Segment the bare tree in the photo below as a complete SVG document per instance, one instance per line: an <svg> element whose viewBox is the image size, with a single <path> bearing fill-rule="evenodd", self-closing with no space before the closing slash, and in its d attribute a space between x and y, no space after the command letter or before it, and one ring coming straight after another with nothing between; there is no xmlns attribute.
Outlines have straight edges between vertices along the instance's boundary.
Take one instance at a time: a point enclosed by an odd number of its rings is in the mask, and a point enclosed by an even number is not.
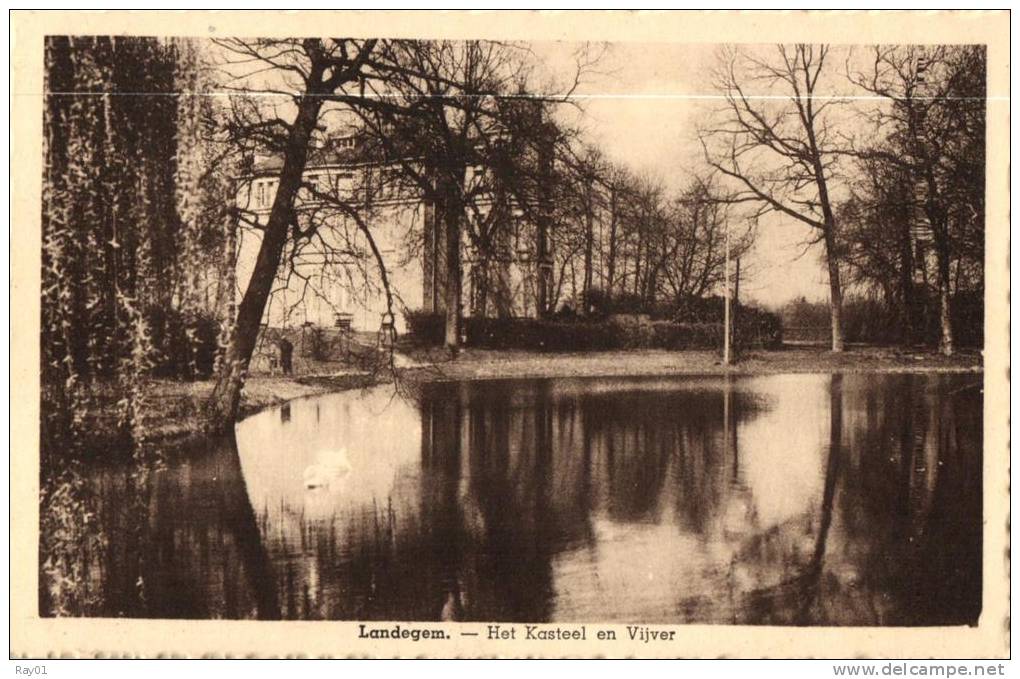
<svg viewBox="0 0 1020 679"><path fill-rule="evenodd" d="M210 403L211 421L215 426L227 426L237 415L244 378L257 340L260 325L289 235L295 227L295 201L302 186L311 141L320 128L320 116L328 96L347 83L364 81L376 46L375 40L329 39L295 39L265 40L226 40L218 43L228 55L230 64L242 68L244 75L233 87L245 94L258 90L264 95L284 97L292 106L293 112L289 119L270 114L256 116L238 123L232 131L234 138L280 153L283 160L276 193L263 234L253 273L239 305ZM285 85L272 92L254 79L266 73L280 76Z"/></svg>
<svg viewBox="0 0 1020 679"><path fill-rule="evenodd" d="M562 187L560 203L565 218L578 226L577 237L582 255L581 282L579 289L579 298L583 314L589 314L591 292L595 285L596 264L595 259L597 242L596 227L600 214L607 208L607 192L611 166L598 148L589 144L582 144L576 149L567 143L563 144L561 181Z"/></svg>
<svg viewBox="0 0 1020 679"><path fill-rule="evenodd" d="M625 168L617 167L611 167L607 179L608 201L608 221L607 242L605 246L605 264L604 283L606 292L611 296L614 292L617 281L617 265L619 256L618 237L620 229L622 206L628 195L634 182L633 178Z"/></svg>
<svg viewBox="0 0 1020 679"><path fill-rule="evenodd" d="M772 212L795 219L811 227L817 235L812 241L824 243L829 280L833 352L843 351L842 304L837 226L831 185L838 154L827 112L837 99L818 96L820 81L826 72L827 45L777 45L772 55L760 57L758 52L732 48L724 54L716 75L716 85L725 100L720 123L700 131L706 161L721 174L732 179L737 188L732 202L757 204L756 217Z"/></svg>
<svg viewBox="0 0 1020 679"><path fill-rule="evenodd" d="M867 113L881 139L881 145L854 146L850 152L859 157L888 164L910 177L934 247L938 288L940 329L939 350L946 356L954 353L954 337L951 311L953 263L971 242L983 243L984 221L983 194L985 78L983 48L971 46L903 47L875 47L867 67L847 70L850 80L868 92L886 100Z"/></svg>
<svg viewBox="0 0 1020 679"><path fill-rule="evenodd" d="M668 297L678 300L702 297L724 281L726 229L733 227L729 200L708 180L696 177L686 189L672 201L667 213L667 225L661 249L661 274L660 288ZM730 250L732 258L739 260L749 250L753 241L753 231L745 226L739 229L732 228Z"/></svg>

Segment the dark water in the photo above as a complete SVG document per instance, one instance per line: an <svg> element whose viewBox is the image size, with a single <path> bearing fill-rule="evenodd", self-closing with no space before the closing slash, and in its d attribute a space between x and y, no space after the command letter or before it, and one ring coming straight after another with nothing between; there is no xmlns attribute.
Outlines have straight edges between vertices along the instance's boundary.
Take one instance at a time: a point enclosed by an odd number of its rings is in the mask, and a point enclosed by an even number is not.
<svg viewBox="0 0 1020 679"><path fill-rule="evenodd" d="M174 457L164 468L141 473L120 468L92 471L97 538L87 560L94 615L138 617L537 621L618 621L820 625L922 625L975 623L981 609L982 399L980 375L780 375L767 377L497 381L431 385L416 401L400 398L388 387L297 401L240 422L235 437Z"/></svg>

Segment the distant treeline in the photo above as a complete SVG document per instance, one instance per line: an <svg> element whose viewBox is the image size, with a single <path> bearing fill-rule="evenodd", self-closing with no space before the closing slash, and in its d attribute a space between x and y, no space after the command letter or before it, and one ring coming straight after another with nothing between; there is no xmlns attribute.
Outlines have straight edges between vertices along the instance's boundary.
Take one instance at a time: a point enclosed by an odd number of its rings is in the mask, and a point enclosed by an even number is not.
<svg viewBox="0 0 1020 679"><path fill-rule="evenodd" d="M843 300L845 337L848 342L887 345L938 345L941 330L938 301L930 289L927 294L913 302L916 306L911 309L914 320L909 324L904 321L901 310L875 295L852 295ZM801 297L782 306L778 311L787 338L794 340L827 341L830 318L830 308L827 302L811 302ZM960 292L952 299L952 320L955 331L955 340L960 346L972 348L983 346L983 300L971 292Z"/></svg>

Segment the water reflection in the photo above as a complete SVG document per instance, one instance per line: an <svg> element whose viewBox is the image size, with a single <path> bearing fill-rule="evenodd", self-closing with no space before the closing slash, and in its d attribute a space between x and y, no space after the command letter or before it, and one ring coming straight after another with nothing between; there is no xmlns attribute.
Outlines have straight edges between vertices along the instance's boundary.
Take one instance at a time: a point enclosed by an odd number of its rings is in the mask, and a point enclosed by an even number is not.
<svg viewBox="0 0 1020 679"><path fill-rule="evenodd" d="M140 487L127 472L100 471L95 481L107 550L93 561L107 614L155 617L245 617L319 619L708 622L811 625L897 625L975 623L980 610L981 530L981 376L867 375L790 375L765 377L465 382L428 385L416 403L397 397L386 387L293 402L240 423L235 436L150 475Z"/></svg>
<svg viewBox="0 0 1020 679"><path fill-rule="evenodd" d="M111 466L93 470L93 497L102 550L87 556L91 590L101 593L97 607L87 613L104 617L201 618L280 618L280 607L272 569L246 489L234 437L209 441L202 449L176 451L180 458L171 466Z"/></svg>

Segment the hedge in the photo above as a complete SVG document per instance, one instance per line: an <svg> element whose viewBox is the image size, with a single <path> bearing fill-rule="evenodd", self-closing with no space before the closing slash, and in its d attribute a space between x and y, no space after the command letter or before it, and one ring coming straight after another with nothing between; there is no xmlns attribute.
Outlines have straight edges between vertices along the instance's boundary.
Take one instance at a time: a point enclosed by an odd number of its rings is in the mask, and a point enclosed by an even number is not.
<svg viewBox="0 0 1020 679"><path fill-rule="evenodd" d="M716 349L722 345L723 328L721 323L684 323L671 321L621 322L611 317L605 320L571 320L516 318L465 318L463 322L467 346L495 349L520 349L544 351L571 351L652 348L677 350L688 349ZM761 313L744 313L736 329L734 342L743 347L774 348L781 344L781 326L773 314ZM444 318L439 314L414 311L405 314L413 340L426 345L437 345L443 342Z"/></svg>

